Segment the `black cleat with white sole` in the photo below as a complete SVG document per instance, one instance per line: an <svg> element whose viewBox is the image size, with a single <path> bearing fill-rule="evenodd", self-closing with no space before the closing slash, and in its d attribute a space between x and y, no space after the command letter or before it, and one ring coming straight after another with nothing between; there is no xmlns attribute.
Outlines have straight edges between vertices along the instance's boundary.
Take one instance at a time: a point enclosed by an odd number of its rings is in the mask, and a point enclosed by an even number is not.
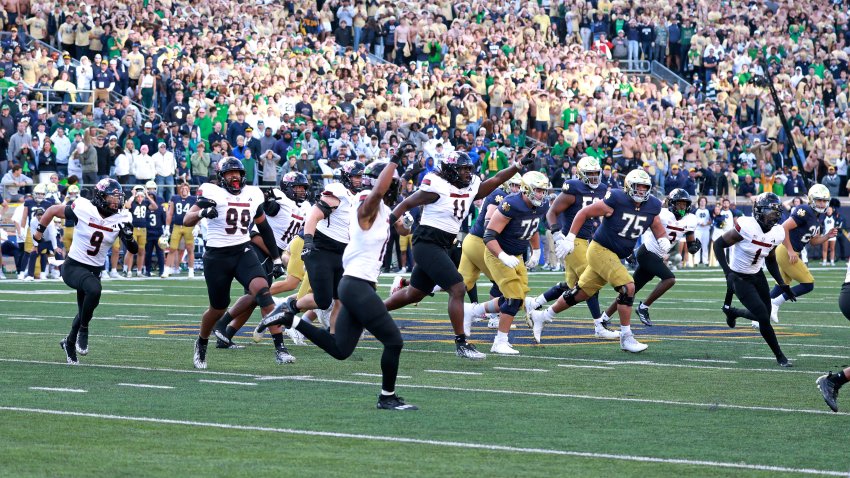
<svg viewBox="0 0 850 478"><path fill-rule="evenodd" d="M838 412L838 404L837 402L839 389L833 379L833 374L830 372L829 374L820 376L816 381L817 386L821 393L826 403L833 412Z"/></svg>
<svg viewBox="0 0 850 478"><path fill-rule="evenodd" d="M60 341L60 346L66 354L66 363L72 365L77 365L79 364L76 352L75 347L68 344L67 336Z"/></svg>
<svg viewBox="0 0 850 478"><path fill-rule="evenodd" d="M649 327L654 326L650 318L649 308L642 308L643 303L639 301L639 305L636 309L636 313L639 319L645 326Z"/></svg>
<svg viewBox="0 0 850 478"><path fill-rule="evenodd" d="M244 349L245 346L236 343L232 341L226 342L218 338L216 340L216 349L229 349L233 350Z"/></svg>
<svg viewBox="0 0 850 478"><path fill-rule="evenodd" d="M216 348L228 348L219 346L220 343L223 343L229 346L229 345L233 344L232 339L227 336L225 330L224 330L217 327L212 331L218 340Z"/></svg>
<svg viewBox="0 0 850 478"><path fill-rule="evenodd" d="M283 301L276 305L274 309L259 323L255 329L254 334L258 334L260 335L269 327L275 325L281 325L287 328L291 328L295 314L290 306L290 301L296 301L296 297L291 297L291 298Z"/></svg>
<svg viewBox="0 0 850 478"><path fill-rule="evenodd" d="M776 359L779 366L785 368L789 368L793 367L793 365L784 354L777 356Z"/></svg>
<svg viewBox="0 0 850 478"><path fill-rule="evenodd" d="M486 354L480 352L476 349L474 345L467 342L461 343L456 343L456 353L458 357L465 358L473 360L482 360L486 358Z"/></svg>
<svg viewBox="0 0 850 478"><path fill-rule="evenodd" d="M275 350L275 359L277 364L281 364L294 363L296 359L288 350L285 346L283 346Z"/></svg>
<svg viewBox="0 0 850 478"><path fill-rule="evenodd" d="M79 332L78 330L77 340L75 345L77 354L84 356L88 354L88 327L80 327Z"/></svg>
<svg viewBox="0 0 850 478"><path fill-rule="evenodd" d="M201 343L200 338L195 341L194 347L193 364L195 368L200 369L206 369L207 365L206 361L207 343Z"/></svg>
<svg viewBox="0 0 850 478"><path fill-rule="evenodd" d="M395 394L389 396L379 395L377 405L377 409L407 411L418 410L418 407L414 405L405 403L402 397L400 397Z"/></svg>
<svg viewBox="0 0 850 478"><path fill-rule="evenodd" d="M727 326L731 328L735 328L736 324L736 320L738 315L736 314L735 309L725 304L722 308L723 313L725 314Z"/></svg>

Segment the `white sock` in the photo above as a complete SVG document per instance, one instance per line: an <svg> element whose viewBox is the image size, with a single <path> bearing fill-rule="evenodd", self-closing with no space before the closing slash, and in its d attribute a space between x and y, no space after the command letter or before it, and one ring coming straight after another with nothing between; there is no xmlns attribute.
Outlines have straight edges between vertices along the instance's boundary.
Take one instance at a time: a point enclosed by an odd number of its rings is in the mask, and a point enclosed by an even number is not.
<svg viewBox="0 0 850 478"><path fill-rule="evenodd" d="M630 325L621 325L620 329L622 335L626 335L631 334L631 329Z"/></svg>
<svg viewBox="0 0 850 478"><path fill-rule="evenodd" d="M601 316L598 318L593 320L595 326L599 327L604 322L609 320L609 318L607 315L607 313L603 312Z"/></svg>
<svg viewBox="0 0 850 478"><path fill-rule="evenodd" d="M546 303L547 301L542 293L541 295L540 295L533 299L532 305L536 308Z"/></svg>
<svg viewBox="0 0 850 478"><path fill-rule="evenodd" d="M482 303L475 303L477 304L473 304L472 310L472 314L475 316L483 316L486 312L486 303L480 304Z"/></svg>
<svg viewBox="0 0 850 478"><path fill-rule="evenodd" d="M495 342L499 343L499 342L503 343L507 343L508 341L508 333L506 333L498 331L496 335L496 337Z"/></svg>
<svg viewBox="0 0 850 478"><path fill-rule="evenodd" d="M778 307L782 305L786 300L783 294L771 300L773 304L774 305Z"/></svg>
<svg viewBox="0 0 850 478"><path fill-rule="evenodd" d="M393 391L389 391L389 392L382 389L381 391L381 395L384 396L391 396L395 395L395 392Z"/></svg>
<svg viewBox="0 0 850 478"><path fill-rule="evenodd" d="M551 306L549 307L548 307L544 313L544 317L548 320L549 320L553 319L556 315L556 313Z"/></svg>
<svg viewBox="0 0 850 478"><path fill-rule="evenodd" d="M297 315L295 315L292 322L291 329L295 329L298 324L299 324L301 320L301 316Z"/></svg>
<svg viewBox="0 0 850 478"><path fill-rule="evenodd" d="M643 310L648 310L649 308L650 307L643 303L642 302L639 306L640 309Z"/></svg>

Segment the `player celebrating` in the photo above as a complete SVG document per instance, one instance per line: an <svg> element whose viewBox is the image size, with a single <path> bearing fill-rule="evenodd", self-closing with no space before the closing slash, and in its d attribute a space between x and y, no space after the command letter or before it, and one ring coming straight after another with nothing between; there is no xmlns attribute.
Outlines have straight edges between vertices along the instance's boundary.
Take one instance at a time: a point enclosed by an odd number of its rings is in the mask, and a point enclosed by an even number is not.
<svg viewBox="0 0 850 478"><path fill-rule="evenodd" d="M104 178L95 185L92 201L82 198L76 199L72 205L59 204L51 207L44 213L37 225L33 239L41 242L44 233L54 217L74 221L74 238L63 267L63 279L66 284L77 291L78 310L67 337L59 343L66 355L66 363L74 365L78 364L77 354L88 355L88 328L95 309L98 305L101 294L100 274L103 269L107 252L116 238L120 238L130 253L138 253L138 245L133 238L130 213L121 210L123 203L123 189L115 179Z"/></svg>
<svg viewBox="0 0 850 478"><path fill-rule="evenodd" d="M171 197L165 221L170 253L167 260L172 263L172 267L166 267L162 277L167 278L173 273L179 273L183 250L179 246L182 238L188 257L188 278L194 278L194 243L193 228L184 226L183 221L186 213L196 203L196 197L190 195L190 187L187 182L182 182L176 186L178 194Z"/></svg>
<svg viewBox="0 0 850 478"><path fill-rule="evenodd" d="M499 309L500 313L498 331L490 351L499 354L514 355L520 353L509 344L508 335L515 316L522 306L523 299L529 290L528 284L527 269L537 263L540 257L540 241L537 227L541 218L545 216L549 206L546 197L551 186L546 176L539 172L531 171L522 176L521 193L508 195L501 203L489 222L483 238L486 248L484 260L486 265L503 296L486 304L465 304L465 315L473 314L477 308L482 312L489 306L493 310ZM526 264L522 260L523 255L527 250L530 243L533 251ZM469 336L469 328L464 332ZM466 319L465 324L472 323Z"/></svg>
<svg viewBox="0 0 850 478"><path fill-rule="evenodd" d="M255 224L268 250L275 251L277 247L273 232L266 219L262 206L264 199L262 191L257 187L245 185L245 170L240 160L229 156L219 162L218 178L220 186L208 182L199 188L200 197L184 216L183 225L191 228L203 218L208 218L204 265L204 277L207 287L210 305L203 315L198 338L195 343L193 362L196 369L207 369L206 355L209 336L215 324L226 311L230 301L230 288L234 278L254 296L264 317L274 308L274 302L270 294L265 274L253 249L248 247L251 221ZM276 277L283 273L282 260L276 256L273 262L273 271Z"/></svg>
<svg viewBox="0 0 850 478"><path fill-rule="evenodd" d="M587 267L579 278L577 286L563 294L554 304L544 311L533 311L527 318L528 325L532 328L535 340L539 342L544 324L551 321L556 314L590 298L608 282L620 293L617 299L620 322L620 345L622 350L636 353L644 350L648 347L635 339L630 327L631 312L635 291L635 284L621 260L632 254L636 242L648 226L657 239L661 250L669 250L671 245L658 215L662 208L661 201L650 195L651 179L644 170L633 170L625 177L623 189L610 189L603 200L586 206L578 212L562 245L563 251L568 255L574 251L576 235L590 217L606 217L593 235L593 240L587 250Z"/></svg>
<svg viewBox="0 0 850 478"><path fill-rule="evenodd" d="M269 224L274 232L277 247L271 254L258 236L252 237L251 244L265 269L269 287L272 287L272 262L274 257L279 257L302 227L311 206L306 200L309 181L306 175L293 170L282 177L279 184L280 189L270 189L263 207ZM235 346L231 339L250 317L257 304L253 297L249 294L239 299L222 317L213 331L218 339L217 347L226 348ZM278 364L292 363L296 360L289 352L283 342L283 331L279 325L269 327L275 348L275 359Z"/></svg>
<svg viewBox="0 0 850 478"><path fill-rule="evenodd" d="M668 290L675 285L675 276L666 263L665 259L671 251L662 249L660 243L651 232L647 231L643 236L643 243L636 253L637 265L633 275L635 283L635 293L639 292L645 284L657 276L660 280L644 302L640 302L636 312L638 317L645 326L653 326L649 312L649 307ZM665 229L670 243L675 244L681 237L685 238L688 252L695 255L702 246L699 240L695 238L696 217L689 212L692 201L690 195L684 189L678 188L671 191L667 197L667 207L661 211L658 217ZM616 301L609 306L604 316L606 318L613 314L617 307Z"/></svg>
<svg viewBox="0 0 850 478"><path fill-rule="evenodd" d="M426 174L421 183L420 189L393 209L393 218L398 218L414 207L423 206L419 225L414 232L413 243L413 253L416 264L410 277L410 285L394 293L385 302L388 310L395 310L409 304L418 303L438 286L449 294L448 313L455 335L456 352L458 356L471 359L483 359L487 357L467 342L463 301L466 290L463 278L449 254L457 238L461 223L469 213L474 201L485 197L527 165L532 163L535 151L523 155L522 159L482 183L472 172L473 162L465 152L455 151L437 159L435 172Z"/></svg>
<svg viewBox="0 0 850 478"><path fill-rule="evenodd" d="M556 299L575 286L587 266L587 257L586 253L589 242L598 225L598 221L586 221L577 233L573 253L566 255L565 250L565 233L569 233L572 224L579 210L602 199L608 191L608 186L601 182L602 171L596 158L585 156L577 164L578 179L570 179L565 182L560 193L546 215L546 219L556 244L556 256L564 261L566 282L559 283L537 297L525 297L526 316L548 302ZM601 315L597 293L586 301L594 322L595 336L601 339L617 340L620 336L619 332L610 329L606 318Z"/></svg>
<svg viewBox="0 0 850 478"><path fill-rule="evenodd" d="M782 225L785 231L785 239L776 249L776 258L783 281L789 285L793 279L800 283L791 289L795 298L799 297L810 292L814 289L814 279L804 262L800 258L800 253L808 243L819 245L837 236L837 229L833 228L824 234L820 231L819 222L819 216L825 212L829 204L830 198L830 191L823 184L814 184L808 192L809 204L801 204L792 209L790 215ZM771 299L771 308L770 317L773 322L778 323L778 315L780 307L788 299L776 285L770 293Z"/></svg>
<svg viewBox="0 0 850 478"><path fill-rule="evenodd" d="M791 367L792 365L781 350L773 328L770 323L770 290L762 269L764 264L782 291L791 302L797 300L790 286L785 283L776 259L775 250L785 239L785 229L778 223L781 217L781 202L778 196L772 193L764 193L756 197L753 208L753 215L738 218L733 229L726 232L713 243L713 250L726 276L728 290L734 293L746 309L731 308L731 299L728 295L723 307L728 326L734 329L737 316L758 322L760 333L773 352L779 365L783 367ZM726 263L726 248L736 245L732 255L731 264Z"/></svg>

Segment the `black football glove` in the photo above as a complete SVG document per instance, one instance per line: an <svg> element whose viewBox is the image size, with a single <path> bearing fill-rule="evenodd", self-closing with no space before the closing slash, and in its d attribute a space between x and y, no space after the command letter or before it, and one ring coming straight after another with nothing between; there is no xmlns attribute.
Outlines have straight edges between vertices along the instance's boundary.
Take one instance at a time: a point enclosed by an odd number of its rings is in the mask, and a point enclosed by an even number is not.
<svg viewBox="0 0 850 478"><path fill-rule="evenodd" d="M309 257L314 253L313 234L304 234L304 242L302 250L301 255L302 260L306 260Z"/></svg>
<svg viewBox="0 0 850 478"><path fill-rule="evenodd" d="M695 254L699 252L702 248L702 245L699 239L695 239L691 242L687 242L687 249L690 254Z"/></svg>
<svg viewBox="0 0 850 478"><path fill-rule="evenodd" d="M415 152L416 148L412 142L406 141L400 145L395 153L390 160L390 162L395 163L399 167L401 167L403 159L410 153Z"/></svg>
<svg viewBox="0 0 850 478"><path fill-rule="evenodd" d="M785 296L787 301L796 302L796 296L793 292L791 286L788 284L781 284L783 285L779 285L779 287L782 292Z"/></svg>
<svg viewBox="0 0 850 478"><path fill-rule="evenodd" d="M217 218L218 214L215 201L207 199L203 203L205 205L200 205L203 204L200 199L197 204L202 208L199 212L199 217L204 218L212 219Z"/></svg>
<svg viewBox="0 0 850 478"><path fill-rule="evenodd" d="M415 180L424 169L425 168L421 165L421 161L418 158L413 161L411 165L406 172L402 175L402 179L405 181Z"/></svg>
<svg viewBox="0 0 850 478"><path fill-rule="evenodd" d="M126 242L133 240L133 226L129 223L123 223L119 229L119 235L120 239Z"/></svg>
<svg viewBox="0 0 850 478"><path fill-rule="evenodd" d="M525 149L521 154L520 162L523 166L527 166L531 165L534 161L535 153L533 149Z"/></svg>
<svg viewBox="0 0 850 478"><path fill-rule="evenodd" d="M276 279L284 275L285 272L284 267L282 263L274 263L273 267L272 272L273 277Z"/></svg>

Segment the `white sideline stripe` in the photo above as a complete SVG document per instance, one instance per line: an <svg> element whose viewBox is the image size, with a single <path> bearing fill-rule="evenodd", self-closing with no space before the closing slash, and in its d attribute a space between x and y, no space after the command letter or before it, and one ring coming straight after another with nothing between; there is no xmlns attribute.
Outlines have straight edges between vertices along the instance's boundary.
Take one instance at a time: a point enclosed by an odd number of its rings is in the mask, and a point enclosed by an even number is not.
<svg viewBox="0 0 850 478"><path fill-rule="evenodd" d="M373 377L380 378L384 377L380 374L368 373L353 373L351 374L356 376ZM407 379L411 378L411 376L401 375L397 375L397 378L402 378Z"/></svg>
<svg viewBox="0 0 850 478"><path fill-rule="evenodd" d="M427 369L423 372L436 373L452 374L461 375L484 375L480 372L469 372L459 371L437 370Z"/></svg>
<svg viewBox="0 0 850 478"><path fill-rule="evenodd" d="M715 363L736 364L737 362L738 361L728 360L722 360L700 359L687 359L688 358L681 360L690 362L709 363Z"/></svg>
<svg viewBox="0 0 850 478"><path fill-rule="evenodd" d="M704 408L724 408L740 410L772 411L779 412L836 415L850 416L850 412L842 412L834 413L830 411L807 409L792 409L784 408L711 403L684 402L649 399L611 397L555 393L518 391L493 389L479 389L410 384L405 384L405 387L431 390L452 391L462 391L478 393L489 393L509 395L523 395L556 398L568 398L645 403L654 404L689 406ZM209 374L242 377L260 381L269 380L288 380L357 385L380 386L378 383L333 379L316 378L311 376L259 376L250 374L227 372L218 372L190 369L172 369L96 364L81 364L77 367L90 367L158 372L170 372L194 374ZM0 362L8 362L67 366L65 362L36 361L17 359L0 359ZM821 375L822 371L809 373Z"/></svg>
<svg viewBox="0 0 850 478"><path fill-rule="evenodd" d="M324 437L411 444L496 451L579 457L583 458L671 464L677 465L740 469L829 476L847 476L846 472L805 468L793 468L768 465L737 463L630 455L622 455L568 450L519 447L491 444L447 441L376 435L266 427L209 422L114 415L69 411L15 407L0 407L1 411L57 415L134 422L141 422L246 431L253 431L308 436Z"/></svg>
<svg viewBox="0 0 850 478"><path fill-rule="evenodd" d="M613 368L606 366L586 365L564 364L559 364L556 366L560 367L569 368L578 368L595 369L599 369L610 370Z"/></svg>
<svg viewBox="0 0 850 478"><path fill-rule="evenodd" d="M160 389L174 389L174 387L172 386L153 385L147 384L122 383L118 383L117 385L121 386L141 388Z"/></svg>
<svg viewBox="0 0 850 478"><path fill-rule="evenodd" d="M800 357L810 357L831 358L846 359L849 357L845 356L830 355L814 354L799 354Z"/></svg>
<svg viewBox="0 0 850 478"><path fill-rule="evenodd" d="M78 393L87 393L87 390L81 389L64 388L44 387L29 387L30 390L45 391L65 392Z"/></svg>
<svg viewBox="0 0 850 478"><path fill-rule="evenodd" d="M505 367L493 367L494 370L511 371L516 371L539 372L548 372L551 371L547 369L531 368L525 368Z"/></svg>
<svg viewBox="0 0 850 478"><path fill-rule="evenodd" d="M243 382L233 381L215 380L199 379L199 382L206 383L221 384L236 385L255 386L258 384L255 382Z"/></svg>
<svg viewBox="0 0 850 478"><path fill-rule="evenodd" d="M766 360L775 361L775 357L763 357L747 356L743 356L740 358L744 359L761 360ZM787 357L790 358L794 358L792 357Z"/></svg>
<svg viewBox="0 0 850 478"><path fill-rule="evenodd" d="M9 317L6 319L11 320L17 320L36 321L42 321L45 319L33 317Z"/></svg>

